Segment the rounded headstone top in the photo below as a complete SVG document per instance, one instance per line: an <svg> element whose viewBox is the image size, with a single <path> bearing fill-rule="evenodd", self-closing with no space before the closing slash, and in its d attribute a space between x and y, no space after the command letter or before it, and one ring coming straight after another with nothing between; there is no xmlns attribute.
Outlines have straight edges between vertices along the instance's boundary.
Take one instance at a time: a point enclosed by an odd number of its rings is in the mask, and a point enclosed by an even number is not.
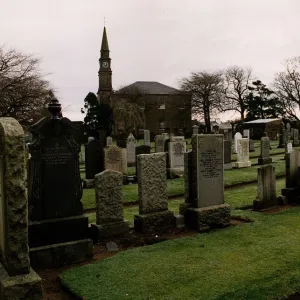
<svg viewBox="0 0 300 300"><path fill-rule="evenodd" d="M50 101L48 105L48 110L51 114L52 115L52 119L57 119L59 118L59 114L61 111L61 105L58 100L54 96Z"/></svg>

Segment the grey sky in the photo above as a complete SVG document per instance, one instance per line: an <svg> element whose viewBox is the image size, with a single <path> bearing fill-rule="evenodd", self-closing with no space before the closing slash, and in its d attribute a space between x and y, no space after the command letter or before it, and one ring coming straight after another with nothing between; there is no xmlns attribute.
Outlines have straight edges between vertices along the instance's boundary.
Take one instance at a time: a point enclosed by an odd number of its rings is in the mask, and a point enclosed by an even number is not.
<svg viewBox="0 0 300 300"><path fill-rule="evenodd" d="M105 16L112 66L114 88L140 80L153 80L179 88L178 80L192 71L212 70L234 65L253 68L254 75L266 83L270 83L275 72L281 70L284 59L293 56L300 55L300 17L300 0L129 0L1 0L0 19L0 43L26 53L33 53L42 59L41 69L45 73L52 73L49 77L52 85L57 91L57 95L66 108L65 115L74 120L83 119L79 108L83 106L83 100L89 91L97 92L98 84L99 53L103 28L103 20Z"/></svg>

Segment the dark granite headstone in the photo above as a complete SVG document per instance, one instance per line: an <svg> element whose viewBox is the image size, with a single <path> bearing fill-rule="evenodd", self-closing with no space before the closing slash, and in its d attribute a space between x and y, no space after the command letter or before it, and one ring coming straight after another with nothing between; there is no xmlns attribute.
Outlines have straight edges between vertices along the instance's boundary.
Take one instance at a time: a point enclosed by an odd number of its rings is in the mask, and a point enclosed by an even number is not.
<svg viewBox="0 0 300 300"><path fill-rule="evenodd" d="M103 171L104 169L104 154L103 149L99 140L93 140L86 144L85 145L85 165L86 179L94 179L95 175Z"/></svg>
<svg viewBox="0 0 300 300"><path fill-rule="evenodd" d="M225 140L224 141L224 164L230 164L231 162L231 149L232 145L231 141Z"/></svg>
<svg viewBox="0 0 300 300"><path fill-rule="evenodd" d="M82 195L82 186L79 168L79 156L80 148L74 139L76 130L69 119L58 117L61 107L57 99L52 99L49 107L52 117L42 119L31 127L31 131L34 137L33 143L29 145L29 149L31 156L31 161L29 185L29 235L30 259L33 266L44 267L57 267L66 264L87 259L92 256L92 241L88 239L88 218L83 215L83 209L81 201ZM69 257L67 253L73 253Z"/></svg>

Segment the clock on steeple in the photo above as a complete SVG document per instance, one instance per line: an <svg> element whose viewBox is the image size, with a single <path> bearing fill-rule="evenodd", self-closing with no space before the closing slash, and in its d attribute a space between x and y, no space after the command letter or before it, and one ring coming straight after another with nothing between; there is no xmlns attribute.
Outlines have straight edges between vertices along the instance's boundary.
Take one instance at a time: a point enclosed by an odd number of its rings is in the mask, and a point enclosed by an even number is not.
<svg viewBox="0 0 300 300"><path fill-rule="evenodd" d="M100 67L98 74L99 78L98 98L101 103L109 103L111 92L112 94L112 77L111 64L111 60L109 56L109 49L106 31L106 29L104 26L102 41L100 53L100 57L99 61Z"/></svg>

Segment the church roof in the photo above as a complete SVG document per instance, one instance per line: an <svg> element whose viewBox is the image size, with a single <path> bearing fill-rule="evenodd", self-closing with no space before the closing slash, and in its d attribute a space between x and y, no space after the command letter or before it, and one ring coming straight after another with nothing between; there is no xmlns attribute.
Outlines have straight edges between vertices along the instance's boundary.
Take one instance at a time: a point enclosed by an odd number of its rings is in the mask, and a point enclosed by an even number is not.
<svg viewBox="0 0 300 300"><path fill-rule="evenodd" d="M126 89L131 88L135 88L146 94L151 94L155 95L160 94L178 94L182 93L181 91L169 86L163 84L158 82L152 81L137 81L123 88ZM121 90L120 88L119 93L122 93L122 89Z"/></svg>

